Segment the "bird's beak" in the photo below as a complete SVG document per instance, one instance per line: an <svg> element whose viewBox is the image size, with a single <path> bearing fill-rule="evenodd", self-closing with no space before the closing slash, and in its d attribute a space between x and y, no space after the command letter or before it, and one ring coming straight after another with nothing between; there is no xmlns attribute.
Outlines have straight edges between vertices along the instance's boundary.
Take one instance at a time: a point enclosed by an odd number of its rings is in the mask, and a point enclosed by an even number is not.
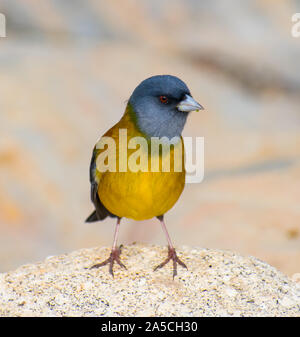
<svg viewBox="0 0 300 337"><path fill-rule="evenodd" d="M177 109L180 111L184 112L188 112L201 110L205 109L200 104L193 99L190 95L186 94L183 100L177 105Z"/></svg>

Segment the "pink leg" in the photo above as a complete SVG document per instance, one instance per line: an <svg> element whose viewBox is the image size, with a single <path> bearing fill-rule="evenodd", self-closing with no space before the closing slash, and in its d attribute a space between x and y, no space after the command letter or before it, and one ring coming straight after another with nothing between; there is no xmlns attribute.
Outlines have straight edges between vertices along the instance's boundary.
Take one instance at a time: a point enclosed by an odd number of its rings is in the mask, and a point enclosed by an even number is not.
<svg viewBox="0 0 300 337"><path fill-rule="evenodd" d="M163 216L158 217L158 220L159 218L163 230L167 239L168 243L168 255L166 259L160 264L156 267L155 267L154 271L165 266L171 259L173 262L173 280L177 273L177 263L181 265L183 267L187 269L187 266L179 259L177 255L174 247L172 243L165 224L164 221Z"/></svg>
<svg viewBox="0 0 300 337"><path fill-rule="evenodd" d="M126 267L120 260L120 254L121 252L119 247L117 247L117 242L120 224L120 218L118 218L115 230L112 248L109 258L102 262L94 265L90 268L98 268L103 266L107 264L109 264L109 270L110 274L114 277L113 270L113 266L115 261L122 267L126 269Z"/></svg>

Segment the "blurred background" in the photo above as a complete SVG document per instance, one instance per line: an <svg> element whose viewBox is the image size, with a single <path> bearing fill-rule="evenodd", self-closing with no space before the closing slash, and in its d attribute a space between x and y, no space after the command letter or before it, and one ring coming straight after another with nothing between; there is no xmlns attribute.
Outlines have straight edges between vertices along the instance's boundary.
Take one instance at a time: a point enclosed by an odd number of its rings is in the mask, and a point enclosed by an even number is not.
<svg viewBox="0 0 300 337"><path fill-rule="evenodd" d="M88 172L92 149L98 137L119 120L132 91L143 79L156 74L173 74L184 80L189 86L194 97L205 107L204 111L192 113L184 130L184 136L205 136L205 177L203 183L187 185L178 203L166 216L167 226L176 246L188 245L230 250L246 255L253 255L269 263L289 275L300 272L300 40L291 36L291 16L300 10L300 1L246 0L211 1L181 0L124 0L120 1L80 0L0 0L0 12L6 15L6 37L0 39L0 272L53 255L93 246L111 245L115 220L85 224L84 220L92 210ZM145 243L166 244L159 222L154 219L142 222L123 220L119 243L128 244L136 241Z"/></svg>

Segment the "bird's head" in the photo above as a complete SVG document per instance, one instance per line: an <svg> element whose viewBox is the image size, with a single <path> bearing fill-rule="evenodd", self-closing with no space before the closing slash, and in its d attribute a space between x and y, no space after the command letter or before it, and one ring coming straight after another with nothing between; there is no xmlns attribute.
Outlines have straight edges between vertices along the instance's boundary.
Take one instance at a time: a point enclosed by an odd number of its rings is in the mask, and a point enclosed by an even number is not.
<svg viewBox="0 0 300 337"><path fill-rule="evenodd" d="M133 111L138 128L148 137L167 137L171 139L176 136L180 136L186 121L189 112L203 109L203 107L193 99L188 88L184 82L175 76L167 75L159 75L148 78L140 83L133 92L128 102Z"/></svg>

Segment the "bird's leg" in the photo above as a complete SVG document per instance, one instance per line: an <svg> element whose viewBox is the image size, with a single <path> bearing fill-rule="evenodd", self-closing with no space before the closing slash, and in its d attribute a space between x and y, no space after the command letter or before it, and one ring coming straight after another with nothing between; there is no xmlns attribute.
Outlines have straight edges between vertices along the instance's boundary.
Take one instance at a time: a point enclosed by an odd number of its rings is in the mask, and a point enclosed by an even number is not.
<svg viewBox="0 0 300 337"><path fill-rule="evenodd" d="M125 265L120 261L120 255L121 251L119 247L117 247L117 242L121 218L118 218L115 229L114 238L111 252L109 258L102 262L94 265L90 268L98 268L103 266L107 264L109 264L109 270L110 274L114 277L113 270L113 266L115 261L122 267L126 269L127 269Z"/></svg>
<svg viewBox="0 0 300 337"><path fill-rule="evenodd" d="M174 247L172 243L165 224L164 221L163 216L156 217L159 219L159 220L168 242L168 255L166 259L160 264L154 268L154 271L165 266L171 259L173 262L173 280L177 273L177 263L181 265L183 267L187 269L187 266L179 259L177 255Z"/></svg>

